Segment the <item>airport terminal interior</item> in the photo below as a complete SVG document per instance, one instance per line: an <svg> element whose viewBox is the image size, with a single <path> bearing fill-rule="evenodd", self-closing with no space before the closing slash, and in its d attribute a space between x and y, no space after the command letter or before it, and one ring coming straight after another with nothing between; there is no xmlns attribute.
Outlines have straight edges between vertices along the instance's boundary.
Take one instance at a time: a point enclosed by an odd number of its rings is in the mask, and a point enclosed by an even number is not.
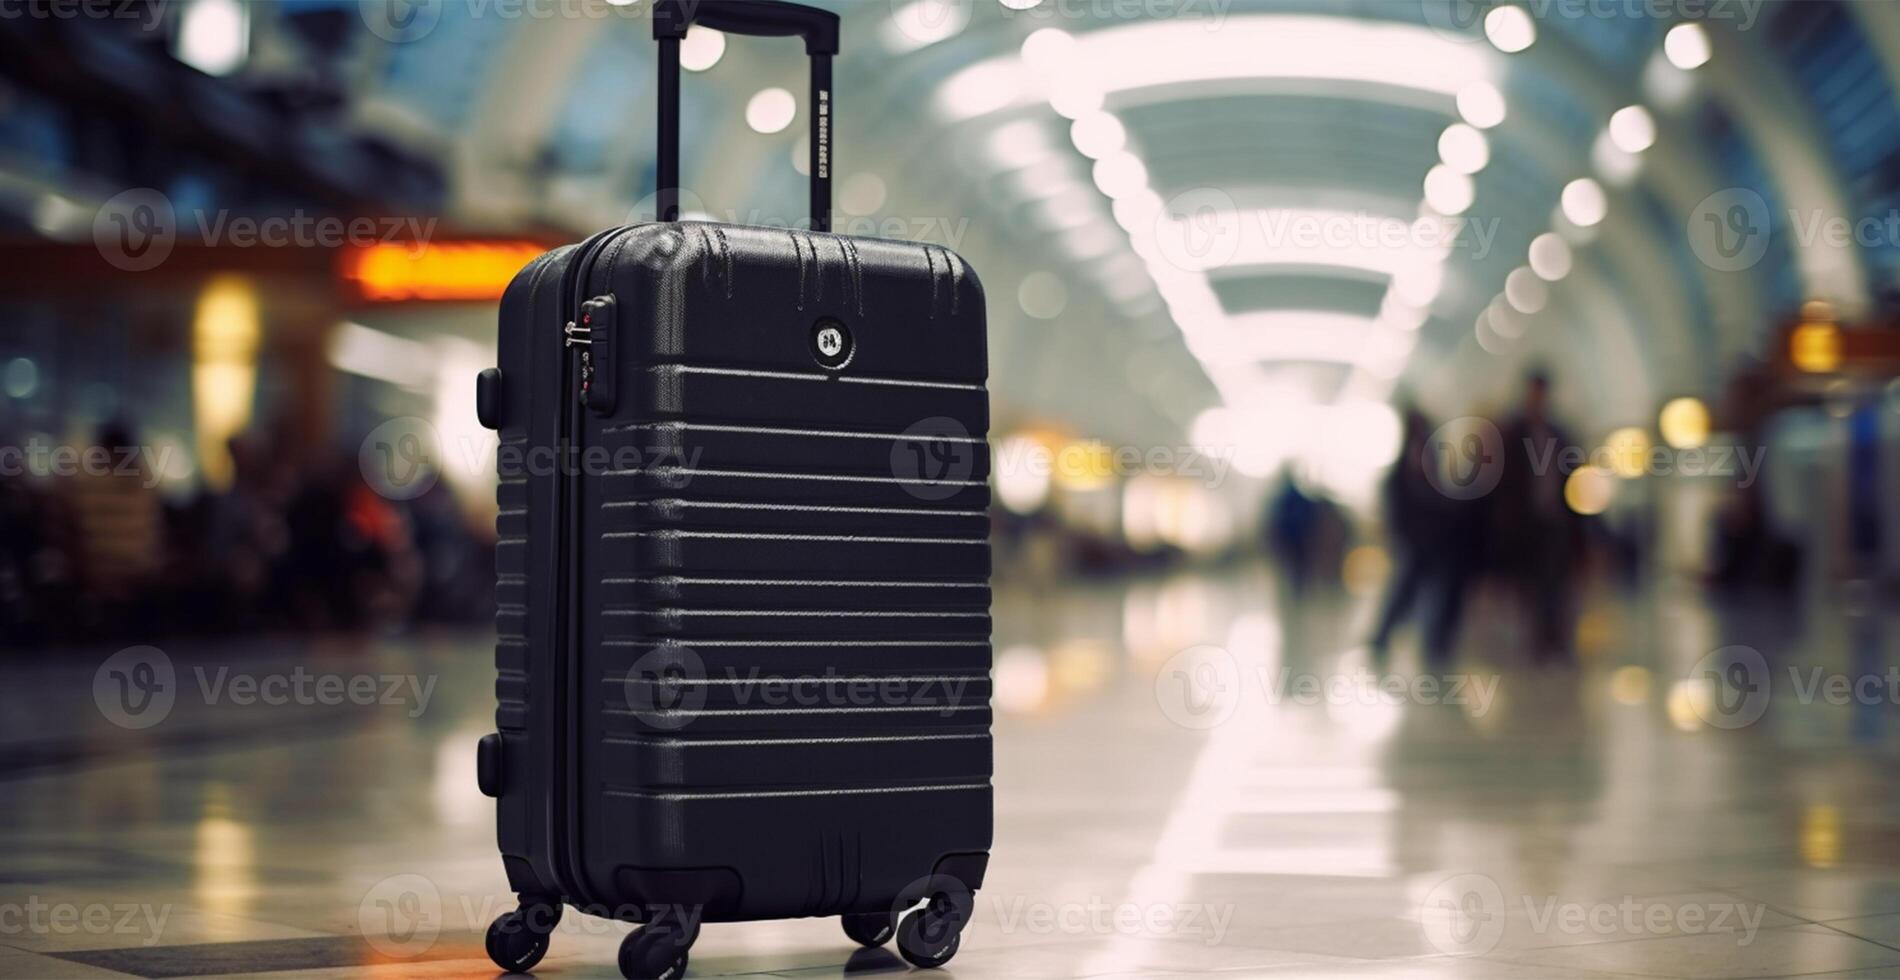
<svg viewBox="0 0 1900 980"><path fill-rule="evenodd" d="M1900 978L1900 4L1875 0L807 0L842 18L832 94L823 106L835 233L940 245L982 281L988 326L994 845L945 977ZM608 228L659 218L653 0L0 0L0 977L495 977L483 931L514 904L475 747L497 727L497 555L498 437L477 419L477 373L494 365L501 292L536 255ZM694 27L680 43L683 219L807 228L814 108L798 43ZM913 971L892 947L859 947L829 917L705 925L685 975L850 976ZM536 975L612 978L629 924L567 912Z"/></svg>

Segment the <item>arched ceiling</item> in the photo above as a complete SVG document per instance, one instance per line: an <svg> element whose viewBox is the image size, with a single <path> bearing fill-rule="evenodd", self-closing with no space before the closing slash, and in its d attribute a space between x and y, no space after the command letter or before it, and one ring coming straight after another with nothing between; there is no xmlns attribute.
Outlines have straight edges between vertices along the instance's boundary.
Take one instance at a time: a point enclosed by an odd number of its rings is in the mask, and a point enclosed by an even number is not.
<svg viewBox="0 0 1900 980"><path fill-rule="evenodd" d="M846 56L838 63L840 172L877 174L884 188L869 213L965 251L990 288L996 387L1007 412L1090 421L1105 437L1174 439L1209 405L1277 404L1287 389L1321 401L1388 397L1403 386L1443 412L1476 407L1528 360L1551 362L1578 376L1563 394L1594 428L1644 419L1665 395L1710 392L1733 356L1755 350L1767 324L1788 312L1759 272L1721 272L1689 257L1688 221L1729 179L1696 127L1707 106L1733 120L1773 185L1763 196L1806 214L1855 214L1801 89L1760 24L1709 18L1712 60L1691 72L1669 66L1660 49L1671 23L1636 15L1565 19L1554 4L1532 21L1535 43L1513 54L1490 43L1466 0L1248 0L1170 5L1179 16L1098 21L988 0L923 0L925 16L903 4L829 3L844 16ZM549 221L578 229L620 221L646 189L650 89L607 100L590 87L588 54L613 37L622 87L646 79L644 20L524 19L488 65L488 79L454 137L461 212L477 222ZM689 149L688 172L719 206L778 213L799 197L791 163L798 125L774 137L743 131L737 120L748 94L772 83L799 90L796 46L734 38L718 67L688 79L701 118L729 120ZM1440 160L1439 135L1460 119L1458 93L1489 84L1504 96L1507 118L1483 133L1490 158L1475 175L1456 242L1419 248L1418 231L1432 225L1423 182ZM1304 217L1415 229L1379 261L1291 262L1249 237L1281 238ZM1518 338L1474 328L1539 235L1554 231L1569 243L1574 265L1535 314L1510 318ZM1855 314L1874 292L1864 255L1791 241L1801 292ZM542 171L578 101L613 106L600 165L583 174ZM1891 76L1900 79L1900 18L1890 5L1850 5ZM1630 104L1648 108L1658 139L1634 161L1607 146L1608 117ZM1128 158L1097 145L1099 165L1072 142L1070 118L1104 112L1120 125ZM1052 271L1067 288L1063 315L1039 321L1015 302L1027 275ZM1608 214L1592 229L1573 226L1559 206L1566 185L1586 177L1604 188ZM1202 269L1169 256L1200 232L1218 238L1243 225L1237 260Z"/></svg>

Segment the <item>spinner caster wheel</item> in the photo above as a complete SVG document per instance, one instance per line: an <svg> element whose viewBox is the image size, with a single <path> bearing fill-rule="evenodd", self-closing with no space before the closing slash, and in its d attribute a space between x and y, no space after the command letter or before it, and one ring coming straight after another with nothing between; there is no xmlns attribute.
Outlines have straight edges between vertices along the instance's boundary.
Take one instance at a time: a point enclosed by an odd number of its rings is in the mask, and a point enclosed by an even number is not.
<svg viewBox="0 0 1900 980"><path fill-rule="evenodd" d="M966 917L945 895L934 896L925 906L905 914L898 925L896 938L899 953L906 961L919 968L933 968L942 966L952 958L959 948L961 931Z"/></svg>
<svg viewBox="0 0 1900 980"><path fill-rule="evenodd" d="M560 918L560 905L534 905L517 908L498 917L487 930L485 944L487 955L496 966L511 973L526 973L538 964L550 948L550 934Z"/></svg>
<svg viewBox="0 0 1900 980"><path fill-rule="evenodd" d="M629 980L677 980L685 974L691 940L670 929L642 926L627 935L620 948L619 965L623 976Z"/></svg>
<svg viewBox="0 0 1900 980"><path fill-rule="evenodd" d="M892 912L850 913L842 916L842 926L847 937L865 947L881 947L890 940L896 932L897 916Z"/></svg>

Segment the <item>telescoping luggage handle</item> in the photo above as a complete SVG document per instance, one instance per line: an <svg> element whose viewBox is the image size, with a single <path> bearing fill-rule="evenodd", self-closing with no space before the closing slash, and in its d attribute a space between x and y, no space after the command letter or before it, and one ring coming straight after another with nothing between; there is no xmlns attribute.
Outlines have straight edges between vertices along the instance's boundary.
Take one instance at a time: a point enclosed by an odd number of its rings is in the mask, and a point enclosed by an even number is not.
<svg viewBox="0 0 1900 980"><path fill-rule="evenodd" d="M800 36L804 41L810 64L810 90L808 113L810 120L810 212L814 230L830 231L831 179L832 58L839 49L839 19L835 13L776 0L656 0L652 11L654 36L659 45L657 200L660 219L673 222L679 219L680 43L692 23L729 33L758 36Z"/></svg>

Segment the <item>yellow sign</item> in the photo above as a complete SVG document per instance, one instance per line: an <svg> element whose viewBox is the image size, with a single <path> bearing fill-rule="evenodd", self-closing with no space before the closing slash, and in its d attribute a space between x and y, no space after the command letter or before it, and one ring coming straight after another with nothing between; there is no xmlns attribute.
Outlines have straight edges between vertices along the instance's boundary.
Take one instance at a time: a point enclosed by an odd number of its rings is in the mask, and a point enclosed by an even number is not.
<svg viewBox="0 0 1900 980"><path fill-rule="evenodd" d="M1791 332L1789 343L1790 361L1801 371L1812 373L1830 373L1839 369L1842 362L1842 345L1839 327L1832 323L1820 322L1808 322L1798 326Z"/></svg>
<svg viewBox="0 0 1900 980"><path fill-rule="evenodd" d="M499 300L508 284L525 265L546 250L542 245L524 242L468 241L427 243L385 243L345 251L340 272L362 299L372 302L491 302Z"/></svg>

